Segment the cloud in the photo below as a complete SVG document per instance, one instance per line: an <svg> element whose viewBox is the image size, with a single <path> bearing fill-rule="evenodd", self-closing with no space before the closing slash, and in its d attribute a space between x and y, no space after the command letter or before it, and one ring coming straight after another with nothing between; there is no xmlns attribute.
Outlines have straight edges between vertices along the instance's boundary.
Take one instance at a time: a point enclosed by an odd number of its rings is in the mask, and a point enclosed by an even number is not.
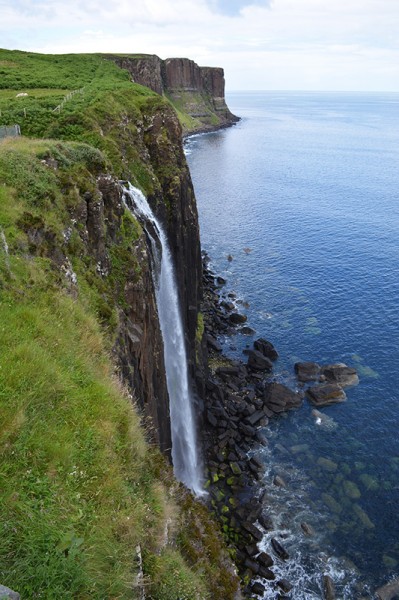
<svg viewBox="0 0 399 600"><path fill-rule="evenodd" d="M397 33L399 29L399 2L395 0L335 0L331 3L320 0L133 0L44 0L0 0L0 36L5 46L40 52L118 52L158 54L161 58L184 56L194 59L198 64L225 67L227 87L239 89L368 89L399 89L399 46Z"/></svg>
<svg viewBox="0 0 399 600"><path fill-rule="evenodd" d="M272 0L208 0L208 4L213 11L229 16L238 16L245 7L253 5L260 5L269 6L271 1Z"/></svg>

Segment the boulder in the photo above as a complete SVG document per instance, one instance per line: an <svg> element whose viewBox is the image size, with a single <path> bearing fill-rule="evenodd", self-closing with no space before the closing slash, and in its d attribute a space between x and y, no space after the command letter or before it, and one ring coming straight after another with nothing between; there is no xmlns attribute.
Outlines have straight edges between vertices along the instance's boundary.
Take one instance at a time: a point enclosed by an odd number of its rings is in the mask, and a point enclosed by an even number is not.
<svg viewBox="0 0 399 600"><path fill-rule="evenodd" d="M277 582L278 587L285 593L287 593L291 591L293 586L292 585L287 579L282 579Z"/></svg>
<svg viewBox="0 0 399 600"><path fill-rule="evenodd" d="M277 382L273 382L266 385L264 391L264 401L267 407L269 408L274 412L282 412L297 407L299 407L302 401L302 395L292 390L283 384Z"/></svg>
<svg viewBox="0 0 399 600"><path fill-rule="evenodd" d="M376 590L376 598L379 600L392 600L399 595L399 578L392 581L384 586Z"/></svg>
<svg viewBox="0 0 399 600"><path fill-rule="evenodd" d="M265 417L265 413L263 411L259 410L260 411L255 411L254 413L247 417L246 418L247 423L248 423L253 426L257 424L259 421Z"/></svg>
<svg viewBox="0 0 399 600"><path fill-rule="evenodd" d="M346 387L356 385L359 383L359 378L357 374L356 369L349 367L343 363L334 364L323 366L320 373L325 379L328 383L334 383L338 384L342 387Z"/></svg>
<svg viewBox="0 0 399 600"><path fill-rule="evenodd" d="M269 569L269 568L261 566L260 565L258 575L261 577L270 581L273 581L276 577L274 573Z"/></svg>
<svg viewBox="0 0 399 600"><path fill-rule="evenodd" d="M244 326L239 329L239 332L244 335L253 335L255 334L255 330L252 328L248 326Z"/></svg>
<svg viewBox="0 0 399 600"><path fill-rule="evenodd" d="M240 313L233 313L229 315L229 320L231 324L236 325L244 323L247 321L247 316Z"/></svg>
<svg viewBox="0 0 399 600"><path fill-rule="evenodd" d="M317 381L319 376L320 371L320 367L317 363L311 362L299 362L294 364L294 369L297 376L298 380L302 382Z"/></svg>
<svg viewBox="0 0 399 600"><path fill-rule="evenodd" d="M257 557L257 559L258 563L265 567L269 568L269 567L273 566L274 562L271 556L265 552L261 552Z"/></svg>
<svg viewBox="0 0 399 600"><path fill-rule="evenodd" d="M263 536L262 532L254 525L247 521L242 524L242 526L251 536L254 540L258 541L262 540Z"/></svg>
<svg viewBox="0 0 399 600"><path fill-rule="evenodd" d="M301 528L305 535L309 536L313 536L315 533L315 532L312 526L305 522L301 522Z"/></svg>
<svg viewBox="0 0 399 600"><path fill-rule="evenodd" d="M256 582L252 585L251 590L252 593L263 597L264 593L265 593L266 589L261 583L257 582Z"/></svg>
<svg viewBox="0 0 399 600"><path fill-rule="evenodd" d="M284 560L286 560L290 557L288 553L280 543L274 538L271 539L271 544L274 551L278 557Z"/></svg>
<svg viewBox="0 0 399 600"><path fill-rule="evenodd" d="M313 404L319 407L326 406L331 404L343 402L346 398L346 395L340 385L336 384L324 384L309 388L306 392L307 396L311 402Z"/></svg>
<svg viewBox="0 0 399 600"><path fill-rule="evenodd" d="M336 596L335 595L335 588L334 583L330 576L328 575L324 575L323 578L323 588L324 600L335 600Z"/></svg>
<svg viewBox="0 0 399 600"><path fill-rule="evenodd" d="M265 371L271 372L273 366L272 361L257 350L248 350L248 367L254 370Z"/></svg>
<svg viewBox="0 0 399 600"><path fill-rule="evenodd" d="M220 343L218 342L216 338L209 334L206 337L206 341L209 348L214 351L216 352L220 352L222 351L222 347Z"/></svg>
<svg viewBox="0 0 399 600"><path fill-rule="evenodd" d="M262 354L271 360L276 360L278 357L278 353L271 342L268 341L263 338L260 338L254 342L254 348Z"/></svg>

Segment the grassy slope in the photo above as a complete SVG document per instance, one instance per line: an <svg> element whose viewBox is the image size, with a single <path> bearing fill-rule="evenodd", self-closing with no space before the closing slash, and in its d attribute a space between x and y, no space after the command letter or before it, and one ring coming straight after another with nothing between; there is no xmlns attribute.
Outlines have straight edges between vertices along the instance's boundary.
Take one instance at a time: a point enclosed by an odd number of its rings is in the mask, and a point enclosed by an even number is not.
<svg viewBox="0 0 399 600"><path fill-rule="evenodd" d="M166 600L231 597L237 582L220 560L222 545L206 512L176 486L169 468L156 450L149 447L132 404L114 377L109 355L115 323L111 304L112 291L97 281L94 266L75 231L67 241L62 233L70 226L70 212L84 190L95 189L96 174L107 171L122 177L129 172L145 190L155 185L151 168L129 144L147 112L165 101L145 89L130 83L125 72L95 56L41 56L0 50L0 90L1 124L12 123L19 108L11 90L30 90L27 117L19 121L25 136L49 136L80 142L21 139L0 142L0 574L0 582L19 591L23 598L136 598L136 545L142 548L148 597ZM78 277L78 294L53 258L58 247L68 256ZM50 110L60 100L60 88L85 90L73 97L59 114ZM34 248L28 234L30 224L39 222L46 241ZM124 228L125 244L132 244L141 231L130 221ZM60 167L51 170L44 161L55 157ZM169 543L164 547L163 532L169 522ZM116 134L115 122L125 123ZM107 327L99 324L105 314Z"/></svg>

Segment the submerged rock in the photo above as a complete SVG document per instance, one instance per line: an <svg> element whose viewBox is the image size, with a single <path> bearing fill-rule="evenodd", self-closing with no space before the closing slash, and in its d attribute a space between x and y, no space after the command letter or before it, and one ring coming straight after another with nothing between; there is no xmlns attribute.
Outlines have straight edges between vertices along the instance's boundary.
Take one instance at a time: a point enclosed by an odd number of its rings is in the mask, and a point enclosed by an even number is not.
<svg viewBox="0 0 399 600"><path fill-rule="evenodd" d="M358 499L361 497L361 493L357 485L353 482L349 480L344 480L343 482L343 486L345 494L349 497L353 499Z"/></svg>
<svg viewBox="0 0 399 600"><path fill-rule="evenodd" d="M322 457L321 457L317 460L317 464L323 469L329 472L333 472L337 471L338 467L337 463L336 463L330 459Z"/></svg>
<svg viewBox="0 0 399 600"><path fill-rule="evenodd" d="M336 384L323 384L325 385L320 385L309 388L306 392L307 396L312 403L317 406L321 407L336 403L342 402L346 399L346 395L340 385Z"/></svg>
<svg viewBox="0 0 399 600"><path fill-rule="evenodd" d="M334 419L316 409L312 409L311 415L315 418L315 424L321 428L327 431L331 431L337 428L338 426Z"/></svg>

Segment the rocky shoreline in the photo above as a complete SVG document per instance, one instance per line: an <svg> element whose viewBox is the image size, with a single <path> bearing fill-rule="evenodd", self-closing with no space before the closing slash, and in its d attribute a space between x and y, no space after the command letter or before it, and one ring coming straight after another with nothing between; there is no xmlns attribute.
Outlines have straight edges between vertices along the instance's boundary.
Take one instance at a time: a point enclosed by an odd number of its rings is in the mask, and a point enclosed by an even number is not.
<svg viewBox="0 0 399 600"><path fill-rule="evenodd" d="M264 431L270 420L300 406L305 396L316 408L345 400L344 387L358 383L356 371L343 363L321 366L316 363L296 363L295 370L298 383L296 391L273 379L273 363L278 357L278 353L271 342L262 338L255 340L252 349L248 344L245 352L248 361L230 359L224 355L218 338L236 333L252 334L256 333L246 323L246 316L238 312L235 294L224 292L225 280L209 270L209 256L203 254L203 284L204 294L203 307L205 353L208 357L203 428L203 440L207 473L206 485L212 507L218 516L225 535L234 549L233 553L244 587L245 598L263 597L266 591L274 592L280 600L292 598L290 592L294 583L276 576L272 567L290 558L282 536L271 537L267 552L260 549L259 544L266 534L274 529L273 520L268 509L267 492L262 484L265 466L256 456L260 448L268 444ZM320 575L325 600L336 599L334 582L328 574ZM285 482L276 475L272 485L285 487ZM312 535L311 526L301 523L304 535ZM321 421L324 415L315 409L312 415Z"/></svg>

